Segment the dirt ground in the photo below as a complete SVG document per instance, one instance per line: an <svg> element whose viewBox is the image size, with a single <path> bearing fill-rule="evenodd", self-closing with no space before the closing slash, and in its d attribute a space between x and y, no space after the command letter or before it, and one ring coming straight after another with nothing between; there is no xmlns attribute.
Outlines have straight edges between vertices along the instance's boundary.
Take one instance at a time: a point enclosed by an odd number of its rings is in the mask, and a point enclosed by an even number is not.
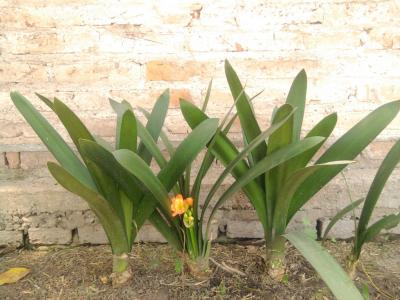
<svg viewBox="0 0 400 300"><path fill-rule="evenodd" d="M0 249L0 273L11 267L27 267L32 270L29 275L15 284L0 286L0 299L162 299L325 299L334 299L312 268L293 247L289 247L287 255L287 279L280 283L273 283L264 274L263 258L265 247L252 241L231 244L213 244L211 256L219 264L223 263L244 273L245 276L228 272L211 263L213 272L209 280L202 282L196 282L188 275L177 271L180 267L180 261L168 245L152 244L136 244L130 256L131 265L135 275L129 283L119 288L113 288L106 278L111 273L111 255L109 246L51 247L40 247L34 250L20 250ZM400 239L393 239L368 244L365 248L356 278L356 284L361 289L368 287L371 299L400 299ZM327 243L328 250L343 263L351 245L344 241Z"/></svg>

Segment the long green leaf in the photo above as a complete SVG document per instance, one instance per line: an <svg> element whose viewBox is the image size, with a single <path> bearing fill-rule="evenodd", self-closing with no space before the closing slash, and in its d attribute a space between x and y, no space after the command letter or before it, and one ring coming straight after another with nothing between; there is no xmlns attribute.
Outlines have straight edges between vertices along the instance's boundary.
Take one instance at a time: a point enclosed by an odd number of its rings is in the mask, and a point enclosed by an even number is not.
<svg viewBox="0 0 400 300"><path fill-rule="evenodd" d="M294 141L299 141L300 137L305 106L307 87L307 76L304 69L298 73L293 82L289 91L286 101L286 103L291 105L293 108L297 108L294 116L293 128L293 132L292 134Z"/></svg>
<svg viewBox="0 0 400 300"><path fill-rule="evenodd" d="M362 203L365 199L363 198L356 200L344 208L339 211L331 220L325 230L322 238L323 242L327 237L330 231L335 224L347 214L352 211Z"/></svg>
<svg viewBox="0 0 400 300"><path fill-rule="evenodd" d="M124 100L120 103L110 98L109 97L109 102L114 111L116 112L117 116L116 135L115 143L115 147L117 150L120 143L119 139L121 135L120 131L121 131L122 120L124 113L128 110L132 110L133 112L133 109L129 102L128 102Z"/></svg>
<svg viewBox="0 0 400 300"><path fill-rule="evenodd" d="M336 125L337 121L337 113L333 113L325 117L314 126L306 136L306 138L314 136L320 136L326 138L321 143L312 148L298 156L287 162L288 168L288 172L291 173L297 170L306 166L318 151L331 134Z"/></svg>
<svg viewBox="0 0 400 300"><path fill-rule="evenodd" d="M151 154L152 157L154 157L158 165L162 168L166 165L166 160L163 155L153 138L146 128L144 127L140 121L137 121L137 126L138 134L141 140L141 141L146 148L146 151Z"/></svg>
<svg viewBox="0 0 400 300"><path fill-rule="evenodd" d="M364 203L359 222L358 224L357 235L361 236L367 228L370 218L378 200L386 183L396 166L400 160L400 139L392 147L381 164L377 172L371 185Z"/></svg>
<svg viewBox="0 0 400 300"><path fill-rule="evenodd" d="M156 102L150 114L150 116L146 125L146 128L152 137L156 144L161 131L166 117L166 115L168 110L170 97L168 88L160 96ZM138 154L142 157L145 162L149 164L151 160L152 156L148 150L143 143L140 143L138 149Z"/></svg>
<svg viewBox="0 0 400 300"><path fill-rule="evenodd" d="M216 202L211 212L207 225L207 233L206 237L208 237L211 222L218 208L228 199L249 182L280 164L281 164L295 156L313 147L324 138L318 137L311 137L292 144L286 147L276 151L267 156L244 174L233 183ZM257 214L260 220L265 219L265 215L260 214L265 212L256 211Z"/></svg>
<svg viewBox="0 0 400 300"><path fill-rule="evenodd" d="M278 108L272 120L273 125L290 116L289 120L285 124L272 134L268 141L268 145L267 156L274 152L285 147L293 142L293 121L294 123L293 107L289 104L285 104ZM268 215L269 225L271 225L279 191L281 190L282 186L285 182L288 175L288 163L287 162L277 166L266 173L265 177L266 197L266 204Z"/></svg>
<svg viewBox="0 0 400 300"><path fill-rule="evenodd" d="M400 213L396 215L392 214L384 217L372 225L365 231L363 233L360 237L360 241L361 245L364 243L371 241L372 239L384 229L388 230L393 228L397 226L399 224L400 220Z"/></svg>
<svg viewBox="0 0 400 300"><path fill-rule="evenodd" d="M132 151L135 152L137 151L137 124L135 116L132 110L126 110L123 114L121 121L121 123L119 133L120 135L118 139L117 149L127 149Z"/></svg>
<svg viewBox="0 0 400 300"><path fill-rule="evenodd" d="M205 112L209 101L212 87L213 80L211 79L210 81L207 89L205 98L203 102L202 109L200 109L204 112Z"/></svg>
<svg viewBox="0 0 400 300"><path fill-rule="evenodd" d="M241 160L261 142L264 141L271 135L282 127L291 117L293 113L293 109L292 112L279 122L275 123L269 128L263 132L257 137L238 154L236 158L229 163L221 174L215 182L207 195L206 199L203 206L203 210L200 221L202 222L204 215L205 211L213 197L221 185L224 180ZM264 202L259 203L255 202L256 203L252 203L254 207L262 213L266 213L265 208Z"/></svg>
<svg viewBox="0 0 400 300"><path fill-rule="evenodd" d="M318 164L310 166L300 169L289 175L287 179L282 187L279 192L274 212L273 213L273 227L275 231L275 235L281 235L285 233L286 227L288 224L287 216L290 203L292 199L293 195L302 182L318 170L326 168L333 168L339 165L346 165L352 162L350 161L335 161L322 164Z"/></svg>
<svg viewBox="0 0 400 300"><path fill-rule="evenodd" d="M168 192L163 185L159 179L155 176L153 172L147 164L135 153L129 150L123 149L115 151L113 154L121 165L132 174L140 180L140 181L148 190L160 204L163 209L165 214L169 214L170 212L169 199Z"/></svg>
<svg viewBox="0 0 400 300"><path fill-rule="evenodd" d="M337 160L353 160L393 119L397 114L400 109L400 101L393 101L379 107L359 122L333 144L317 161L318 164ZM338 166L337 168L325 169L317 171L304 182L295 193L289 212L289 219L314 195L342 170L345 166Z"/></svg>
<svg viewBox="0 0 400 300"><path fill-rule="evenodd" d="M175 152L165 167L161 169L157 176L164 186L167 191L170 191L185 170L186 166L194 160L198 154L207 144L215 133L218 126L218 120L214 119L210 119L203 122L193 130L181 144L177 148ZM143 225L144 221L151 215L156 205L156 201L152 195L147 195L140 203L135 212L134 218L139 229ZM120 159L118 151L114 153L117 160ZM126 167L123 163L122 161L122 166Z"/></svg>
<svg viewBox="0 0 400 300"><path fill-rule="evenodd" d="M310 238L304 232L297 232L284 235L284 237L288 239L316 270L327 285L335 297L339 300L362 300L363 298L350 278L335 259L318 243Z"/></svg>
<svg viewBox="0 0 400 300"><path fill-rule="evenodd" d="M212 152L225 166L235 159L239 153L237 149L229 139L222 132L217 135L214 143L212 148ZM180 104L181 110L184 117L187 122L191 128L196 128L200 123L209 117L201 111L201 110L191 103L187 101L181 99ZM259 202L264 200L264 192L260 186L254 181L247 184L243 189L248 198ZM237 179L242 177L244 173L248 172L249 167L245 161L241 160L235 167L232 171L232 175ZM262 225L266 225L265 223Z"/></svg>
<svg viewBox="0 0 400 300"><path fill-rule="evenodd" d="M160 137L168 152L171 156L173 154L175 150L173 145L169 138L163 128L160 133ZM138 107L138 110L143 113L143 115L147 118L145 119L150 119L150 114L148 111L141 107Z"/></svg>
<svg viewBox="0 0 400 300"><path fill-rule="evenodd" d="M228 61L229 60L225 60L225 72L228 83L232 94L234 99L239 98L236 104L238 114L240 121L247 143L249 143L261 133L261 131L257 121L251 108L251 106L247 96L243 91L243 87L236 73ZM261 143L258 147L253 150L252 155L255 163L259 161L264 157L267 149L266 143Z"/></svg>
<svg viewBox="0 0 400 300"><path fill-rule="evenodd" d="M164 217L156 210L154 210L154 212L150 215L149 220L154 227L158 230L167 241L170 245L172 245L177 251L181 251L183 250L183 246L178 234L177 233L175 229L169 224L165 221Z"/></svg>
<svg viewBox="0 0 400 300"><path fill-rule="evenodd" d="M24 96L17 92L11 92L10 95L14 104L42 141L60 164L70 173L80 181L90 188L95 188L93 181L87 169L67 144L57 132L49 123L32 105Z"/></svg>
<svg viewBox="0 0 400 300"><path fill-rule="evenodd" d="M54 103L54 110L57 115L64 126L67 130L72 140L79 151L80 151L79 146L79 139L83 139L95 141L94 137L92 135L83 123L75 113L66 105L59 99L55 98Z"/></svg>
<svg viewBox="0 0 400 300"><path fill-rule="evenodd" d="M133 206L136 207L141 199L143 190L141 188L138 181L124 168L117 162L112 153L100 145L94 142L87 140L80 140L80 146L82 150L84 156L88 159L94 162L97 166L101 168L104 173L112 177L113 181L117 182L119 187L122 188L130 200L133 201Z"/></svg>
<svg viewBox="0 0 400 300"><path fill-rule="evenodd" d="M54 109L53 102L54 101L52 101L46 97L38 93L35 93L36 96L41 100L50 108L53 110Z"/></svg>
<svg viewBox="0 0 400 300"><path fill-rule="evenodd" d="M113 253L118 254L126 253L130 250L124 228L118 216L113 209L104 198L95 191L89 188L77 179L62 167L49 161L48 167L52 175L64 188L86 200L91 208L99 219L99 220L103 227L112 246Z"/></svg>

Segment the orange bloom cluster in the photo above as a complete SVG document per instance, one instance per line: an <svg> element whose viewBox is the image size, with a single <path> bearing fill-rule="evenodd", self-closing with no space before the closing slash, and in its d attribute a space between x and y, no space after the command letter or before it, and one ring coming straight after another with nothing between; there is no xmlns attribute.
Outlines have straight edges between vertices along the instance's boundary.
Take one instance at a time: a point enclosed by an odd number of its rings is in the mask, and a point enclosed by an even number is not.
<svg viewBox="0 0 400 300"><path fill-rule="evenodd" d="M175 217L175 216L184 214L189 208L193 206L193 200L191 197L184 199L183 200L183 196L180 194L177 195L171 199L171 208L172 216Z"/></svg>

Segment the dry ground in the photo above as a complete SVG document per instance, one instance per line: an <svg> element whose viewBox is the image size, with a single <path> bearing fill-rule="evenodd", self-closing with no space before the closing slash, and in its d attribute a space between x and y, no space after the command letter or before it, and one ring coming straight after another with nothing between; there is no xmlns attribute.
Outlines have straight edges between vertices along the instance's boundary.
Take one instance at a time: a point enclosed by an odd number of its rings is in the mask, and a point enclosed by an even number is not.
<svg viewBox="0 0 400 300"><path fill-rule="evenodd" d="M86 246L64 248L56 247L41 247L35 250L14 250L6 249L0 250L0 272L12 267L20 266L31 268L31 273L16 284L0 286L0 299L334 299L312 268L292 246L288 249L287 280L282 283L272 283L264 275L263 256L265 247L250 242L232 244L214 244L212 251L212 258L219 263L224 263L245 273L246 276L229 273L212 264L213 273L209 281L203 282L195 282L187 274L178 274L175 268L179 268L179 260L168 245L152 244L136 244L131 255L131 264L134 271L134 278L126 285L117 289L104 282L111 270L111 254L108 246ZM372 299L388 299L386 293L400 300L400 239L369 243L364 250L362 262L357 275L356 284L360 289L367 285ZM343 262L350 248L350 244L344 241L329 242L327 246L332 254Z"/></svg>

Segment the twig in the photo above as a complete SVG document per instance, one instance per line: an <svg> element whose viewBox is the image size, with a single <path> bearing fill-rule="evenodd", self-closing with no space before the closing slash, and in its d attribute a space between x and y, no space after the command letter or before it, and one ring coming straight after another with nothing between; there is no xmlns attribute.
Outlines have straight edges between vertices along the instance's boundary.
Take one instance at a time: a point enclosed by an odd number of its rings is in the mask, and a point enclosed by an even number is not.
<svg viewBox="0 0 400 300"><path fill-rule="evenodd" d="M233 273L237 274L241 276L247 277L248 276L244 273L238 270L227 265L223 262L221 264L217 262L213 259L211 257L209 258L212 263L213 263L218 267L224 270L229 273Z"/></svg>
<svg viewBox="0 0 400 300"><path fill-rule="evenodd" d="M367 277L369 281L370 281L372 285L376 290L378 292L384 296L390 299L396 299L391 295L383 291L377 286L368 273L365 268L364 264L361 262L360 262L362 269L364 273Z"/></svg>

